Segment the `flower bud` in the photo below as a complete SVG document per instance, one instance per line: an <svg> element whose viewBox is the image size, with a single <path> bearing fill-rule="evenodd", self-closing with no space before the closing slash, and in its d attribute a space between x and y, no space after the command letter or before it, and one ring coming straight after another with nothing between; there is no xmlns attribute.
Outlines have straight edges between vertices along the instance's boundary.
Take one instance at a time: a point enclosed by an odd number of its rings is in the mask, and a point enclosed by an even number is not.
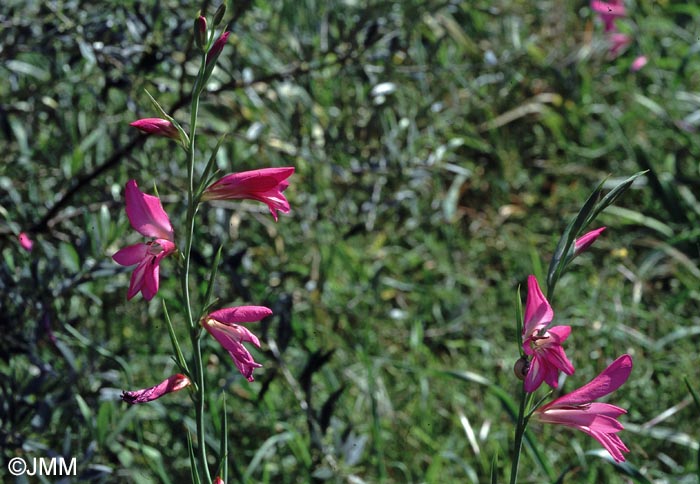
<svg viewBox="0 0 700 484"><path fill-rule="evenodd" d="M203 49L207 42L207 21L204 16L200 16L195 20L194 33L195 42L198 48Z"/></svg>
<svg viewBox="0 0 700 484"><path fill-rule="evenodd" d="M142 118L129 124L145 133L176 139L180 139L180 135L176 127L168 120L159 118Z"/></svg>
<svg viewBox="0 0 700 484"><path fill-rule="evenodd" d="M218 8L215 14L213 19L213 23L214 27L216 27L220 25L226 12L226 7L225 3L222 3Z"/></svg>
<svg viewBox="0 0 700 484"><path fill-rule="evenodd" d="M221 34L217 40L216 40L207 54L206 59L206 63L207 65L214 61L218 58L222 51L225 45L230 34L230 32L226 31Z"/></svg>

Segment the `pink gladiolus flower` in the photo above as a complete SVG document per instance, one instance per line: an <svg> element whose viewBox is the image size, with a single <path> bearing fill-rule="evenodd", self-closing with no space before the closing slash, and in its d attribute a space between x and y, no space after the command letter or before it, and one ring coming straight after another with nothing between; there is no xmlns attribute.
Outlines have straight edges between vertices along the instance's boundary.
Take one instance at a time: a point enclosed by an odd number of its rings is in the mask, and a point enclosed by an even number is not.
<svg viewBox="0 0 700 484"><path fill-rule="evenodd" d="M596 439L610 454L616 462L626 461L622 452L630 452L617 433L624 428L616 419L627 411L611 404L594 402L592 401L611 393L621 386L628 378L632 369L632 358L626 354L621 356L611 364L600 374L587 384L568 394L556 399L548 404L537 409L532 417L542 422L563 425L581 430Z"/></svg>
<svg viewBox="0 0 700 484"><path fill-rule="evenodd" d="M34 243L32 239L25 232L21 232L18 236L18 240L21 246L25 251L30 252L32 251L33 245Z"/></svg>
<svg viewBox="0 0 700 484"><path fill-rule="evenodd" d="M647 56L641 55L643 56L638 56L633 62L631 65L631 71L636 72L643 68L648 62L648 60Z"/></svg>
<svg viewBox="0 0 700 484"><path fill-rule="evenodd" d="M253 199L267 204L273 217L277 221L278 217L277 210L287 214L290 210L289 203L282 193L289 185L287 180L295 171L294 167L283 167L281 168L267 168L226 175L206 188L201 198L205 201L210 200Z"/></svg>
<svg viewBox="0 0 700 484"><path fill-rule="evenodd" d="M242 343L249 342L259 348L260 344L258 338L246 328L238 323L257 322L273 313L269 308L260 306L241 306L222 309L212 312L203 319L201 324L229 353L240 372L250 382L254 381L253 374L253 369L262 367L262 365L254 361L252 356Z"/></svg>
<svg viewBox="0 0 700 484"><path fill-rule="evenodd" d="M138 264L131 277L127 299L132 299L140 290L145 300L151 300L157 292L159 287L159 265L162 259L175 251L174 234L168 216L162 207L159 197L145 194L140 191L135 180L130 180L126 185L125 195L127 216L133 228L145 237L151 237L155 239L149 242L135 244L124 248L115 253L112 257L120 265L127 266Z"/></svg>
<svg viewBox="0 0 700 484"><path fill-rule="evenodd" d="M159 118L144 118L133 122L130 125L137 128L143 132L149 134L177 139L181 138L179 132L171 122L167 120Z"/></svg>
<svg viewBox="0 0 700 484"><path fill-rule="evenodd" d="M546 329L554 315L553 310L540 289L535 277L531 275L528 278L528 293L525 311L522 336L523 340L523 348L526 354L533 357L524 382L524 390L529 393L534 392L544 381L553 388L558 387L558 372L562 371L568 375L574 374L575 369L568 359L562 347L562 343L567 339L571 331L570 326L556 326Z"/></svg>
<svg viewBox="0 0 700 484"><path fill-rule="evenodd" d="M603 22L605 32L612 32L616 30L615 21L616 18L625 16L626 12L623 0L612 0L611 2L607 2L598 0L591 0L591 9L599 14L599 16Z"/></svg>
<svg viewBox="0 0 700 484"><path fill-rule="evenodd" d="M589 248L606 228L607 227L601 227L589 232L578 238L574 242L574 257L578 255L582 252Z"/></svg>
<svg viewBox="0 0 700 484"><path fill-rule="evenodd" d="M171 376L159 384L149 388L135 391L124 391L121 396L122 400L130 404L146 403L155 400L168 393L178 391L190 385L190 381L184 374L176 374Z"/></svg>
<svg viewBox="0 0 700 484"><path fill-rule="evenodd" d="M208 65L211 61L216 59L222 51L225 45L230 34L230 32L226 31L221 34L214 43L209 51L206 56L206 65Z"/></svg>

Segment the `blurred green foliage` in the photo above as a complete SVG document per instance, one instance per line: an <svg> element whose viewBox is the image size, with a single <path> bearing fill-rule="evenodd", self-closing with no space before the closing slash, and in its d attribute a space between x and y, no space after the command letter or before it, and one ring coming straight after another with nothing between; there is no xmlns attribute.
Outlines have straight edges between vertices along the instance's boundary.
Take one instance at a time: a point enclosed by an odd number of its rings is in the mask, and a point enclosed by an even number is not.
<svg viewBox="0 0 700 484"><path fill-rule="evenodd" d="M626 1L629 17L617 21L635 39L626 52L612 60L600 24L585 1L303 1L236 1L229 4L231 36L201 107L200 163L205 163L220 134L229 133L216 161L223 173L261 167L294 165L297 169L287 193L293 212L274 223L262 205L244 202L203 207L195 246L196 280L203 288L215 248L224 245L216 292L221 304L266 304L276 315L253 330L261 336L263 368L251 385L241 378L222 349L207 340L212 430L218 430L225 394L232 482L486 482L494 461L505 479L513 427L506 397L518 388L510 368L518 356L513 319L517 286L532 272L542 281L557 239L592 189L609 174L609 186L642 168L650 173L600 218L610 228L559 282L554 305L557 321L574 327L567 352L578 370L564 388L570 390L589 380L618 355L630 352L636 365L630 381L614 394L614 403L629 410L622 437L631 449L627 469L598 458L598 444L583 434L558 428L531 427L533 439L546 463L527 451L521 464L521 482L544 482L548 467L576 482L626 482L625 472L637 481L697 482L698 418L683 378L697 389L700 286L700 180L698 128L700 124L700 8L691 2L646 0ZM0 391L1 479L11 456L76 456L81 477L90 482L182 482L189 477L186 434L194 428L189 400L183 391L147 405L128 407L118 399L121 390L151 386L174 372L160 301L125 300L129 274L109 258L118 248L136 241L123 211L123 185L132 177L149 193L155 185L176 228L184 216L185 159L174 143L141 137L127 123L154 114L144 88L183 123L196 60L190 31L197 7L186 1L104 2L6 0L0 10L0 255ZM162 295L176 324L180 322L172 260L162 264ZM21 250L15 236L24 230L37 242L31 254ZM651 62L638 73L629 71L633 58L646 54ZM218 4L204 2L198 7L211 16Z"/></svg>

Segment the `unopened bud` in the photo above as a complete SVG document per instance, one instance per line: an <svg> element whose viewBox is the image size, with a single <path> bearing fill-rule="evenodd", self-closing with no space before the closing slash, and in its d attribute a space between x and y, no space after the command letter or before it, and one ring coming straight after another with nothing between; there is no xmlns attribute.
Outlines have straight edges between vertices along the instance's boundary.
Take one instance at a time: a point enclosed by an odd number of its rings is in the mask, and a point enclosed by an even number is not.
<svg viewBox="0 0 700 484"><path fill-rule="evenodd" d="M222 3L218 8L215 14L213 19L213 23L214 27L216 27L220 25L226 12L226 7L225 3Z"/></svg>
<svg viewBox="0 0 700 484"><path fill-rule="evenodd" d="M207 65L214 61L218 58L222 51L225 45L230 34L231 33L227 31L222 33L212 46L206 57L206 63Z"/></svg>
<svg viewBox="0 0 700 484"><path fill-rule="evenodd" d="M175 139L179 139L179 133L177 129L170 121L159 118L143 118L129 124L134 127L135 127L145 133L160 136L167 137Z"/></svg>
<svg viewBox="0 0 700 484"><path fill-rule="evenodd" d="M203 16L199 16L195 21L194 32L195 42L197 46L201 49L203 49L207 42L207 19Z"/></svg>
<svg viewBox="0 0 700 484"><path fill-rule="evenodd" d="M579 238L574 241L574 258L591 246L600 235L607 227L601 227L585 234Z"/></svg>

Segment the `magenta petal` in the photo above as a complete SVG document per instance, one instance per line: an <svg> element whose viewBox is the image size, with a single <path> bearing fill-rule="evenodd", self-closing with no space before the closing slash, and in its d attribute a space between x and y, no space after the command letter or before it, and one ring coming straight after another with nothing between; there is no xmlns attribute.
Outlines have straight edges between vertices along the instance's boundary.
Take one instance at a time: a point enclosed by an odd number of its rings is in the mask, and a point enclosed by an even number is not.
<svg viewBox="0 0 700 484"><path fill-rule="evenodd" d="M134 244L121 249L112 256L114 261L123 266L130 266L139 263L147 254L149 246L144 243L137 243L139 244Z"/></svg>
<svg viewBox="0 0 700 484"><path fill-rule="evenodd" d="M579 238L575 240L574 245L574 255L577 255L589 248L606 228L607 227L601 227L585 234Z"/></svg>
<svg viewBox="0 0 700 484"><path fill-rule="evenodd" d="M121 398L128 403L132 404L143 403L155 400L168 393L178 391L190 385L189 379L184 375L180 374L172 375L172 376L155 386L137 391L123 391Z"/></svg>
<svg viewBox="0 0 700 484"><path fill-rule="evenodd" d="M159 260L155 257L151 257L147 263L144 275L144 282L141 290L144 298L149 301L153 298L158 291L159 287Z"/></svg>
<svg viewBox="0 0 700 484"><path fill-rule="evenodd" d="M249 199L256 200L267 204L274 219L277 220L277 210L287 214L290 210L289 204L282 192L290 185L286 179L294 173L294 167L285 167L281 168L270 168L254 170L226 175L209 186L202 195L202 201L214 200Z"/></svg>
<svg viewBox="0 0 700 484"><path fill-rule="evenodd" d="M256 322L272 314L272 312L269 308L260 306L240 306L221 309L213 312L208 315L208 318L225 323L232 324Z"/></svg>
<svg viewBox="0 0 700 484"><path fill-rule="evenodd" d="M526 392L531 393L538 389L544 380L545 375L545 371L539 358L535 357L530 363L530 367L524 381L524 388Z"/></svg>
<svg viewBox="0 0 700 484"><path fill-rule="evenodd" d="M608 394L618 389L628 378L632 369L632 360L630 356L625 354L619 357L602 372L589 383L554 401L549 405L577 405L590 402Z"/></svg>
<svg viewBox="0 0 700 484"><path fill-rule="evenodd" d="M144 258L134 270L131 277L128 291L127 296L127 300L131 299L140 291L141 291L144 285L144 281L148 268L149 263L148 258Z"/></svg>
<svg viewBox="0 0 700 484"><path fill-rule="evenodd" d="M259 346L259 342L256 337L245 328L241 326L231 323L229 324L218 321L210 317L206 317L201 323L209 333L226 349L241 373L250 381L254 381L252 374L254 369L263 366L253 360L252 356L242 343L244 341L250 341Z"/></svg>
<svg viewBox="0 0 700 484"><path fill-rule="evenodd" d="M127 216L133 228L146 237L160 238L173 241L174 237L172 226L167 215L162 206L159 198L154 196L145 194L139 190L138 186L135 180L131 180L127 183L125 192Z"/></svg>
<svg viewBox="0 0 700 484"><path fill-rule="evenodd" d="M23 232L21 232L18 236L18 240L21 246L25 251L30 252L32 251L33 245L34 244L33 240L29 237L27 233Z"/></svg>
<svg viewBox="0 0 700 484"><path fill-rule="evenodd" d="M536 278L532 274L528 278L528 293L525 310L523 330L523 340L525 340L535 332L547 326L552 320L554 316L553 310L540 289Z"/></svg>

